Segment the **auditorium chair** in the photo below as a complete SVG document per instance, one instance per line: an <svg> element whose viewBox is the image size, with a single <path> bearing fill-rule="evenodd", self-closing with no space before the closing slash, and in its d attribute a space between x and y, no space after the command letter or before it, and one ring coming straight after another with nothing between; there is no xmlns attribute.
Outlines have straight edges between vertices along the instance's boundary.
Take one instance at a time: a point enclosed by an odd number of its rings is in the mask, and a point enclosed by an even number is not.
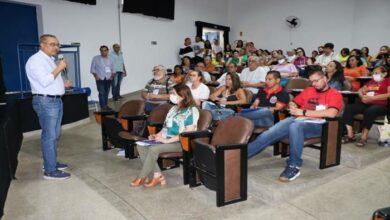
<svg viewBox="0 0 390 220"><path fill-rule="evenodd" d="M97 122L101 124L101 128L103 147L103 151L111 149L109 145L110 143L117 148L125 147L125 153L126 157L133 158L137 157L133 149L126 146L127 142L122 138L118 135L121 131L125 131L135 136L138 130L134 128L141 126L142 121L146 117L144 113L144 108L145 104L143 100L132 100L127 102L121 106L119 112L111 111L94 112L95 117Z"/></svg>
<svg viewBox="0 0 390 220"><path fill-rule="evenodd" d="M130 122L136 120L141 120L146 121L146 125L147 129L144 133L140 134L140 133L137 134L128 130L120 131L118 135L124 142L125 151L135 152L135 142L141 140L147 139L148 135L156 134L162 127L168 112L173 105L167 103L158 106L153 109L148 116L143 116L123 115L122 119ZM135 155L136 158L139 155Z"/></svg>
<svg viewBox="0 0 390 220"><path fill-rule="evenodd" d="M342 137L343 125L341 117L338 116L334 118L325 118L326 122L322 126L322 133L321 137L311 138L306 138L304 141L304 147L308 147L320 150L320 158L319 169L323 169L339 165L340 164L341 150L341 141ZM280 145L274 145L275 148L279 148L281 151L281 156L285 157L289 156L289 138L281 140ZM274 152L278 150L274 150Z"/></svg>
<svg viewBox="0 0 390 220"><path fill-rule="evenodd" d="M237 202L247 200L247 143L253 131L253 123L248 119L239 116L235 116L226 119L220 122L213 132L203 132L198 134L198 138L209 138L208 142L198 139L194 141L193 149L194 163L195 170L199 177L200 183L211 190L216 191L216 202L218 207Z"/></svg>
<svg viewBox="0 0 390 220"><path fill-rule="evenodd" d="M183 181L186 186L189 182L191 187L196 184L195 175L195 171L193 167L193 156L192 151L193 141L197 138L199 133L207 132L212 120L212 116L210 112L206 110L199 110L199 119L197 123L197 131L191 132L182 132L179 137L182 147L182 151L178 152L171 152L161 153L159 156L160 164L168 164L169 160L173 161L176 166L177 163L182 164L183 168ZM166 169L171 167L163 167Z"/></svg>

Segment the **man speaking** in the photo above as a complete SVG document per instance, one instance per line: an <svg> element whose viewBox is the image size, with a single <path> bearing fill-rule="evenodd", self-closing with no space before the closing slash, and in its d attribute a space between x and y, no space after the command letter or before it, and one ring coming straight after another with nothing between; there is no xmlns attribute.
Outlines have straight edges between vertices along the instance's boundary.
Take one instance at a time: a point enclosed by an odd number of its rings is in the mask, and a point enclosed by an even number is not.
<svg viewBox="0 0 390 220"><path fill-rule="evenodd" d="M44 166L44 179L66 179L70 178L70 174L62 171L68 167L67 165L57 162L57 141L60 135L63 112L63 106L61 98L65 91L65 87L70 87L72 83L68 80L64 83L60 73L66 69L66 63L64 59L59 60L57 64L55 62L55 57L59 51L59 43L57 39L54 35L46 34L40 37L40 50L28 59L25 68L30 84L33 97L32 103L34 111L37 113L42 131L41 136L41 148L43 156Z"/></svg>

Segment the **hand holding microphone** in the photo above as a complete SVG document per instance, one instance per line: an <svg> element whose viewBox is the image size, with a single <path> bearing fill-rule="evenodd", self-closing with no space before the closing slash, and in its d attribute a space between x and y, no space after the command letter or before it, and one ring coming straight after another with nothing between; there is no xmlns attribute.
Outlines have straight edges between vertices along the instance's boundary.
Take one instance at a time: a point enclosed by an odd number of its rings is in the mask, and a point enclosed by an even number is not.
<svg viewBox="0 0 390 220"><path fill-rule="evenodd" d="M67 72L66 67L67 65L65 60L63 54L59 54L58 57L59 62L57 63L57 67L60 68L61 71Z"/></svg>

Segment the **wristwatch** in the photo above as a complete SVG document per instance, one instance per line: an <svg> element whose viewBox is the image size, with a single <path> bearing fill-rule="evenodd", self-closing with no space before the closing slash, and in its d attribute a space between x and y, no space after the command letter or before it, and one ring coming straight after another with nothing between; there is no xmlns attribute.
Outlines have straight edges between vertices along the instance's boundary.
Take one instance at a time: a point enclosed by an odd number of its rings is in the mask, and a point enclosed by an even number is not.
<svg viewBox="0 0 390 220"><path fill-rule="evenodd" d="M302 112L303 116L306 116L306 110L303 110L303 114Z"/></svg>

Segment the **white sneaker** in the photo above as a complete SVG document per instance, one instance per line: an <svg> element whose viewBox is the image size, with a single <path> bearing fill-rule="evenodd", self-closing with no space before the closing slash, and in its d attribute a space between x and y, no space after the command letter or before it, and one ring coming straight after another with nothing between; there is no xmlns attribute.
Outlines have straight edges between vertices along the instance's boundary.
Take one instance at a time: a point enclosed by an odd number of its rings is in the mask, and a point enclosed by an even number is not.
<svg viewBox="0 0 390 220"><path fill-rule="evenodd" d="M121 157L125 157L125 150L123 149L121 150L119 150L117 154L117 156Z"/></svg>

